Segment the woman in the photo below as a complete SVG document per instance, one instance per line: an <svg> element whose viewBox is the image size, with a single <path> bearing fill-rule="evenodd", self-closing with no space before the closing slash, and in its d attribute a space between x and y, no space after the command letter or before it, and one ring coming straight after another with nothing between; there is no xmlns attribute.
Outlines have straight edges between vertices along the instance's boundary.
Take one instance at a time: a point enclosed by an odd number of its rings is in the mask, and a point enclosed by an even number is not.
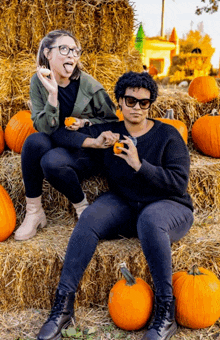
<svg viewBox="0 0 220 340"><path fill-rule="evenodd" d="M35 235L38 226L42 227L46 225L46 217L41 204L42 183L44 176L40 164L42 156L50 150L60 144L66 134L67 134L68 143L71 143L74 131L87 125L117 120L115 113L115 106L101 84L89 75L81 70L80 62L81 50L80 42L69 32L62 30L56 30L51 32L43 38L40 44L37 59L37 73L31 78L30 93L32 117L34 126L39 132L30 136L25 143L22 152L22 168L24 183L26 191L26 215L22 224L15 233L15 240L27 240ZM88 204L85 196L78 197L77 193L71 200L79 217L82 211ZM68 128L68 132L65 130L64 121L67 116L72 116L76 118L76 122ZM51 71L49 77L43 76L41 72L43 66ZM54 183L55 188L60 189ZM61 190L62 194L67 192Z"/></svg>
<svg viewBox="0 0 220 340"><path fill-rule="evenodd" d="M121 235L125 237L138 237L148 264L153 279L155 291L155 312L150 325L142 340L162 340L169 339L175 334L177 327L175 319L175 299L172 288L172 274L171 243L180 240L189 230L193 222L193 208L191 199L186 190L188 185L190 160L187 147L178 131L170 125L148 118L148 113L151 103L155 101L157 96L157 85L148 73L141 73L129 72L120 77L115 88L115 95L124 116L124 121L91 126L82 130L82 148L102 149L98 164L103 170L108 181L110 190L97 198L95 202L85 209L75 227L69 241L59 284L56 293L55 301L49 317L38 334L38 340L49 340L60 339L61 330L69 325L74 314L73 306L75 294L80 280L94 253L99 240L117 238ZM114 155L112 146L119 138L125 147L120 147L122 153ZM80 172L80 163L76 164L72 158L72 168L76 167L76 172ZM98 163L92 156L87 159L88 164ZM48 165L48 154L45 160L43 156L43 163ZM67 166L63 159L63 167ZM80 183L76 184L80 189Z"/></svg>

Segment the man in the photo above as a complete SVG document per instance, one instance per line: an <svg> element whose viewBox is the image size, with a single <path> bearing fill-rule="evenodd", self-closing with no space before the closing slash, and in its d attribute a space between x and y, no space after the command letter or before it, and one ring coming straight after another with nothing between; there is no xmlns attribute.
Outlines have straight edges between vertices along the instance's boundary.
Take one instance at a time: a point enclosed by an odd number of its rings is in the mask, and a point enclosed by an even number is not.
<svg viewBox="0 0 220 340"><path fill-rule="evenodd" d="M74 159L70 166L74 167L77 176L84 169L85 163L93 169L95 163L107 178L110 190L100 196L89 206L83 211L79 220L74 229L69 242L54 305L48 319L41 329L37 340L50 340L59 339L62 328L68 327L74 314L73 309L74 297L80 280L94 253L99 240L104 239L115 239L121 235L125 237L138 237L148 264L153 279L155 291L155 312L150 325L142 340L161 340L170 339L175 333L177 329L175 318L175 298L172 291L172 274L171 243L180 239L187 233L193 222L193 208L190 196L186 193L188 183L190 159L187 147L179 133L174 127L156 120L147 118L150 106L157 98L157 84L148 73L142 73L128 72L120 77L115 88L115 95L124 117L124 121L96 125L80 130L79 134L82 148L96 150L95 154L86 152L82 161ZM112 146L119 139L125 146L120 148L121 153L114 154ZM99 157L94 157L100 152Z"/></svg>

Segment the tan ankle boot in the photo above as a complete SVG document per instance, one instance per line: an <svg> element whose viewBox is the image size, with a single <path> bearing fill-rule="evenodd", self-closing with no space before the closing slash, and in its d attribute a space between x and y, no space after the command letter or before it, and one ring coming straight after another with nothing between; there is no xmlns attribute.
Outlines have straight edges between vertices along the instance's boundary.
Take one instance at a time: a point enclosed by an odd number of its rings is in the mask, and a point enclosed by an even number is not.
<svg viewBox="0 0 220 340"><path fill-rule="evenodd" d="M14 238L16 239L14 240L27 240L35 236L38 227L44 227L46 224L46 216L42 207L41 200L41 196L40 196L36 198L30 198L26 197L26 203L27 201L26 209L26 213L25 218L23 222L20 227L16 230Z"/></svg>

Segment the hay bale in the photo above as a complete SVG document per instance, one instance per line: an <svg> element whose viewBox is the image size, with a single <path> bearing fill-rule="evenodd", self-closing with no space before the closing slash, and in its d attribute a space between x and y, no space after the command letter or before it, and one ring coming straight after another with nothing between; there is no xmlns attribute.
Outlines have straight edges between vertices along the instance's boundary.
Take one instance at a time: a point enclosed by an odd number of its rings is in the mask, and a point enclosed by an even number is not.
<svg viewBox="0 0 220 340"><path fill-rule="evenodd" d="M40 308L50 309L51 305L59 279L64 256L69 238L71 234L73 226L67 226L60 223L55 225L50 225L37 233L36 237L30 240L22 242L15 242L12 236L6 241L0 244L1 257L0 258L0 310L5 311L9 309ZM76 306L107 305L109 291L115 282L122 277L120 272L119 265L120 262L126 262L129 269L134 276L138 276L144 279L153 287L149 269L145 259L138 239L119 239L121 240L101 241L98 246L93 257L88 266L79 285L76 300ZM193 264L197 264L211 270L220 278L220 254L219 241L215 235L220 233L220 224L215 225L198 223L193 226L188 234L180 241L172 245L173 267L173 272L190 269Z"/></svg>
<svg viewBox="0 0 220 340"><path fill-rule="evenodd" d="M36 53L40 41L49 31L62 28L73 31L81 42L84 51L93 52L103 51L109 53L120 53L128 50L128 43L133 39L134 21L134 13L133 4L126 0L49 0L1 0L0 23L0 29L1 33L0 42L0 50L10 54L15 54L23 50L24 51Z"/></svg>

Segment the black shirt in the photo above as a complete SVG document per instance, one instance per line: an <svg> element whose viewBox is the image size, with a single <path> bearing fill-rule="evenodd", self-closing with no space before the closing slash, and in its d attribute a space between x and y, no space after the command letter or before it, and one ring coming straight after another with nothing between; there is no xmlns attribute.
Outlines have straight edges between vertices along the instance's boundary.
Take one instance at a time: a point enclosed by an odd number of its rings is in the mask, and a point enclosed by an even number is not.
<svg viewBox="0 0 220 340"><path fill-rule="evenodd" d="M67 117L71 116L73 110L77 95L78 92L80 79L74 80L76 79L72 80L71 80L69 84L65 87L58 86L58 97L60 114L59 118L60 122L60 126L63 126L64 124L65 117Z"/></svg>

